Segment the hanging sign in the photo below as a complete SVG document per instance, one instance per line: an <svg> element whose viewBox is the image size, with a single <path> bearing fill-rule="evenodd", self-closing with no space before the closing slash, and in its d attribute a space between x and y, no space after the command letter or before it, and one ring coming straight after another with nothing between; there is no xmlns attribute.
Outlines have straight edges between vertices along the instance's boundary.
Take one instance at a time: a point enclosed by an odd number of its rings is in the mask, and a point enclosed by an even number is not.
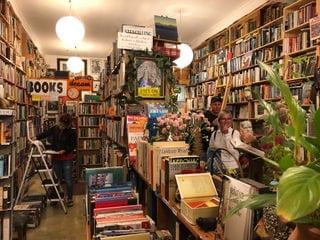
<svg viewBox="0 0 320 240"><path fill-rule="evenodd" d="M68 80L68 89L71 88L75 88L79 90L80 91L92 91L93 87L93 78L90 76L86 77L84 76L72 78Z"/></svg>
<svg viewBox="0 0 320 240"><path fill-rule="evenodd" d="M153 45L153 29L151 28L147 28L142 26L138 26L124 25L123 28L123 32L118 32L118 37L117 46L119 49L140 50L147 50L145 49L151 50Z"/></svg>
<svg viewBox="0 0 320 240"><path fill-rule="evenodd" d="M66 96L67 90L67 84L66 80L52 79L32 79L28 80L28 91L31 95L46 96L52 95L59 96Z"/></svg>

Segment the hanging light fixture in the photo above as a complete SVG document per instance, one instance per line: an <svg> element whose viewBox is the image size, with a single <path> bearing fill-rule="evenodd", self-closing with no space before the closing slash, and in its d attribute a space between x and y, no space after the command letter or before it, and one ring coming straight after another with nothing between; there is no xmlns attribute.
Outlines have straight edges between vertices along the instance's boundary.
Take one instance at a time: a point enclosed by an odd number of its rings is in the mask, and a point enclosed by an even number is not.
<svg viewBox="0 0 320 240"><path fill-rule="evenodd" d="M73 56L69 58L67 62L67 66L69 71L73 73L77 73L81 72L84 68L84 64L81 58L77 56Z"/></svg>
<svg viewBox="0 0 320 240"><path fill-rule="evenodd" d="M192 62L193 58L193 51L189 45L182 43L178 45L178 49L180 50L180 57L173 61L177 66L177 67L182 69L183 68L187 67Z"/></svg>
<svg viewBox="0 0 320 240"><path fill-rule="evenodd" d="M69 8L69 16L65 16L60 18L57 22L55 27L56 33L59 39L69 46L72 47L76 46L84 37L85 33L85 29L83 23L77 18L71 15L71 0L69 0L70 7Z"/></svg>
<svg viewBox="0 0 320 240"><path fill-rule="evenodd" d="M193 51L191 47L188 44L182 43L178 45L178 49L180 50L180 57L173 61L177 66L177 67L181 69L186 67L191 64L191 63L193 59ZM180 25L182 28L181 13L181 8L180 11Z"/></svg>

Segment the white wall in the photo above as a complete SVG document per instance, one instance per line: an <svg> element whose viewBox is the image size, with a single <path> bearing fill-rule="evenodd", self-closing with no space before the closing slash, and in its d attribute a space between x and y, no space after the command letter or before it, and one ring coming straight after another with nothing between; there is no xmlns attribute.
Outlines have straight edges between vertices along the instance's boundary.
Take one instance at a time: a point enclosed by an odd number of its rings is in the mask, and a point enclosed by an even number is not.
<svg viewBox="0 0 320 240"><path fill-rule="evenodd" d="M107 59L103 58L81 58L87 60L87 74L92 76L96 80L98 80L99 76L99 74L92 73L92 65L91 67L92 60L96 60L100 62L101 69L101 71L103 67L104 69L104 61ZM51 68L58 69L57 64L57 59L59 58L63 58L65 59L69 57L67 56L66 56L48 55L44 55L45 60L47 65L48 65L48 68Z"/></svg>

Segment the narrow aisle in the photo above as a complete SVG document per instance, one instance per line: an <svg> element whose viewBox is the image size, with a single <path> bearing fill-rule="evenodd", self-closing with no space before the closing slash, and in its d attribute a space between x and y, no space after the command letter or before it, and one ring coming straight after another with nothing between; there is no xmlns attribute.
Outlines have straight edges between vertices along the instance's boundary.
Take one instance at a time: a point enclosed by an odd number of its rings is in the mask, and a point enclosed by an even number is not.
<svg viewBox="0 0 320 240"><path fill-rule="evenodd" d="M67 209L69 213L65 214L64 213L60 205L52 207L49 203L41 218L41 223L37 228L33 229L28 229L27 234L27 240L41 240L45 239L56 240L71 240L75 239L84 240L86 235L84 209L84 204L83 200L85 195L74 195L74 206Z"/></svg>
<svg viewBox="0 0 320 240"><path fill-rule="evenodd" d="M51 206L48 202L47 206L42 215L40 224L36 229L29 228L27 231L27 240L65 240L86 240L86 226L84 201L85 195L74 195L73 197L74 203L73 207L67 207L67 214L64 213L62 208L59 203L57 206ZM36 179L35 181L32 181L29 192L34 193L38 193L44 191L42 187L39 188L39 184Z"/></svg>

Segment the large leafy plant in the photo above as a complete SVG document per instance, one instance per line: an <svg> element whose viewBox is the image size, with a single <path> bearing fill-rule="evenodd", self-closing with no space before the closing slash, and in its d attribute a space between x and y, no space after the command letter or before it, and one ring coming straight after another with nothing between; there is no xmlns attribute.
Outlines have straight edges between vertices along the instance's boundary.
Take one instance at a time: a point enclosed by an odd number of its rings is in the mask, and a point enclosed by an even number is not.
<svg viewBox="0 0 320 240"><path fill-rule="evenodd" d="M313 109L311 118L315 127L315 131L313 136L306 136L306 125L307 113L293 96L287 83L281 79L276 69L260 61L259 66L267 72L268 80L276 87L280 90L283 99L288 109L288 124L284 124L282 134L286 141L292 143L289 151L278 159L273 159L266 157L263 159L279 169L280 175L279 183L276 188L276 194L271 194L253 195L239 205L228 213L227 218L234 214L244 207L253 208L260 208L272 204L276 205L277 215L285 221L310 224L320 227L320 155L320 117L320 109L316 111ZM276 116L271 106L265 101L261 100L269 113L273 114ZM274 129L279 129L280 122L275 119L270 119ZM307 160L300 158L306 151L310 157Z"/></svg>

